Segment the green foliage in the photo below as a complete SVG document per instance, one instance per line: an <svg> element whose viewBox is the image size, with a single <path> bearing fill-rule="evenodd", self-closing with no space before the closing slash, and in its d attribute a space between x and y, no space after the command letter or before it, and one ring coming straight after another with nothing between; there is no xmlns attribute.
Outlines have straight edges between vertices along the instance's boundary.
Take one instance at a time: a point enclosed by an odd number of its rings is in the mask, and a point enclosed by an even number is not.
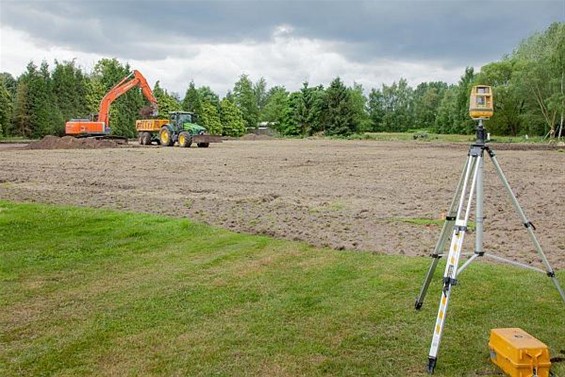
<svg viewBox="0 0 565 377"><path fill-rule="evenodd" d="M6 134L10 127L12 117L13 105L13 100L11 95L6 85L4 77L0 76L0 137Z"/></svg>
<svg viewBox="0 0 565 377"><path fill-rule="evenodd" d="M354 115L354 119L355 129L360 132L371 131L372 129L371 124L371 120L369 116L367 104L368 101L364 94L364 90L362 84L354 83L353 87L349 89L352 108Z"/></svg>
<svg viewBox="0 0 565 377"><path fill-rule="evenodd" d="M266 104L265 105L262 114L262 120L275 124L275 128L279 128L281 124L283 124L285 117L287 111L289 106L289 93L284 87L280 86L276 86L271 88L267 94Z"/></svg>
<svg viewBox="0 0 565 377"><path fill-rule="evenodd" d="M14 111L14 135L19 136L35 138L39 138L49 134L61 134L63 130L64 124L61 113L54 100L53 85L50 75L47 63L43 61L39 69L31 61L27 67L26 71L18 79L18 89L16 93L16 99Z"/></svg>
<svg viewBox="0 0 565 377"><path fill-rule="evenodd" d="M291 93L288 99L288 108L284 113L281 122L277 125L277 129L281 134L291 136L309 136L319 132L324 132L327 115L324 111L326 104L326 92L322 86L314 87L309 87L306 81L300 91Z"/></svg>
<svg viewBox="0 0 565 377"><path fill-rule="evenodd" d="M353 102L351 96L351 92L345 86L339 77L332 81L326 92L326 99L324 109L327 113L326 128L325 133L330 136L347 136L357 131L356 116Z"/></svg>
<svg viewBox="0 0 565 377"><path fill-rule="evenodd" d="M182 110L193 112L199 115L202 111L202 106L200 93L196 87L193 80L191 81L187 90L184 98L182 102Z"/></svg>
<svg viewBox="0 0 565 377"><path fill-rule="evenodd" d="M381 92L382 92L382 102L384 111L384 115L382 119L382 124L378 128L386 131L399 132L403 132L413 127L414 123L412 109L413 91L405 79L400 79L399 82L395 82L390 86L383 84Z"/></svg>
<svg viewBox="0 0 565 377"><path fill-rule="evenodd" d="M12 98L15 98L17 89L17 81L11 74L6 72L2 72L1 74L0 72L0 80L3 81L5 86L9 93Z"/></svg>
<svg viewBox="0 0 565 377"><path fill-rule="evenodd" d="M384 105L384 97L382 91L379 89L372 88L369 95L368 106L368 113L371 123L371 131L377 132L381 132L385 131L383 125L383 119L386 113Z"/></svg>
<svg viewBox="0 0 565 377"><path fill-rule="evenodd" d="M443 90L443 96L437 108L437 115L434 123L436 132L444 133L465 134L470 134L474 132L475 126L475 121L471 119L468 113L469 109L469 100L471 88L476 82L476 76L472 67L467 67L464 73L460 79L458 85L451 86Z"/></svg>
<svg viewBox="0 0 565 377"><path fill-rule="evenodd" d="M413 105L414 111L414 127L418 129L433 129L435 125L438 109L447 89L447 85L443 82L426 82L418 85L414 91L413 95L414 101Z"/></svg>
<svg viewBox="0 0 565 377"><path fill-rule="evenodd" d="M207 102L203 102L202 107L202 111L199 115L199 123L207 129L210 134L215 135L222 135L222 125L218 111L217 107L211 103Z"/></svg>
<svg viewBox="0 0 565 377"><path fill-rule="evenodd" d="M259 109L257 97L257 92L261 88L254 88L252 81L249 79L248 75L242 74L237 82L235 83L233 91L233 100L234 102L241 112L247 128L250 129L255 129L259 121Z"/></svg>
<svg viewBox="0 0 565 377"><path fill-rule="evenodd" d="M52 84L53 90L52 94L63 119L67 121L74 118L87 118L89 114L89 107L87 94L88 90L88 78L80 68L76 67L74 60L61 63L55 60L55 67L51 74Z"/></svg>
<svg viewBox="0 0 565 377"><path fill-rule="evenodd" d="M475 75L473 67L467 67L457 86L456 99L456 115L454 129L454 133L470 134L474 132L476 122L469 117L469 101L471 89L475 82Z"/></svg>
<svg viewBox="0 0 565 377"><path fill-rule="evenodd" d="M551 136L555 135L557 126L562 129L565 115L565 23L554 23L543 33L535 34L521 43L511 56L516 61L515 68L512 78L512 82L519 96L525 100L524 106L528 110L524 118L529 122L537 124L543 124L543 133Z"/></svg>
<svg viewBox="0 0 565 377"><path fill-rule="evenodd" d="M439 133L450 134L456 134L457 130L455 126L456 124L457 109L456 102L456 96L457 86L449 86L446 90L442 99L438 107L435 122L435 131Z"/></svg>
<svg viewBox="0 0 565 377"><path fill-rule="evenodd" d="M14 105L12 127L6 130L7 135L29 137L32 131L30 108L28 100L28 84L22 79L18 84Z"/></svg>
<svg viewBox="0 0 565 377"><path fill-rule="evenodd" d="M169 113L175 111L181 111L182 107L178 100L173 96L169 94L166 90L160 87L160 82L157 80L154 86L153 93L156 99L158 104L159 116L163 118L167 118Z"/></svg>
<svg viewBox="0 0 565 377"><path fill-rule="evenodd" d="M246 129L245 122L241 113L237 106L233 102L226 98L224 98L220 103L220 119L222 127L222 135L227 136L237 137L245 134Z"/></svg>
<svg viewBox="0 0 565 377"><path fill-rule="evenodd" d="M218 95L211 90L208 86L202 86L197 89L199 99L202 103L207 102L213 105L217 108L219 107L219 103L220 101Z"/></svg>
<svg viewBox="0 0 565 377"><path fill-rule="evenodd" d="M482 67L480 72L477 76L476 82L492 86L494 98L494 114L488 123L488 128L493 134L500 135L510 135L515 136L522 132L528 133L524 128L523 118L525 110L524 101L520 96L515 87L511 85L512 77L514 71L515 61L511 59L505 59L499 62L493 62Z"/></svg>

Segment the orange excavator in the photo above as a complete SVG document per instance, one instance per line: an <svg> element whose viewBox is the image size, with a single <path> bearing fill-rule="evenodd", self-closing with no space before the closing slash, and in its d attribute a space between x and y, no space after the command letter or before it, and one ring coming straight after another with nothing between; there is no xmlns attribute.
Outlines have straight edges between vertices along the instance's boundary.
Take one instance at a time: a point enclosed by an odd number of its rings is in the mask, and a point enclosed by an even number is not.
<svg viewBox="0 0 565 377"><path fill-rule="evenodd" d="M65 123L65 134L77 137L95 137L100 138L109 137L110 132L109 121L109 115L110 105L119 97L135 87L139 87L144 95L150 103L155 116L157 112L157 101L153 94L151 89L143 75L139 71L135 70L123 79L117 84L102 98L97 119L93 120L89 119L72 119Z"/></svg>

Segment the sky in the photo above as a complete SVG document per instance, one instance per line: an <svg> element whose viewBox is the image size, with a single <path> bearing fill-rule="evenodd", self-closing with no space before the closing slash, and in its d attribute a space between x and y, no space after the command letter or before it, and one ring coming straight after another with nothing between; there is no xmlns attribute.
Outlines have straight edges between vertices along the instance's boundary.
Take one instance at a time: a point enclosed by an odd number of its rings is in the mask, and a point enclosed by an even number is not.
<svg viewBox="0 0 565 377"><path fill-rule="evenodd" d="M255 81L264 76L269 87L283 84L288 90L298 90L306 80L311 85L327 85L338 75L348 85L359 82L366 90L406 78L412 87L427 81L457 82L468 65L479 71L482 65L499 60L518 46L519 42L536 32L542 32L553 22L565 22L565 0L419 0L353 1L239 0L183 1L155 0L0 0L0 72L8 72L16 77L22 73L29 62L74 61L89 73L100 58L115 58L142 72L152 87L158 80L163 88L183 96L191 79L198 86L206 86L223 96L243 73Z"/></svg>

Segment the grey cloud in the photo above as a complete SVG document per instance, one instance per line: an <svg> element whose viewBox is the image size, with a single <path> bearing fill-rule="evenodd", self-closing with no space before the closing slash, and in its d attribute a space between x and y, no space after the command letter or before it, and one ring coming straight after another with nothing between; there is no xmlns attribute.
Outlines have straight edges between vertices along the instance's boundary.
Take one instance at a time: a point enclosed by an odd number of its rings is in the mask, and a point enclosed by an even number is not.
<svg viewBox="0 0 565 377"><path fill-rule="evenodd" d="M270 40L276 27L283 24L293 26L293 36L333 41L340 46L340 52L353 61L368 62L380 58L412 60L433 60L455 65L468 65L498 59L502 54L510 52L520 40L537 31L541 31L552 22L565 20L565 8L562 0L546 1L364 1L210 1L206 2L188 1L24 1L1 2L0 21L5 25L27 32L41 45L63 45L76 50L133 59L157 59L188 52L186 47L198 42L217 43L264 42ZM189 49L188 54L198 53Z"/></svg>

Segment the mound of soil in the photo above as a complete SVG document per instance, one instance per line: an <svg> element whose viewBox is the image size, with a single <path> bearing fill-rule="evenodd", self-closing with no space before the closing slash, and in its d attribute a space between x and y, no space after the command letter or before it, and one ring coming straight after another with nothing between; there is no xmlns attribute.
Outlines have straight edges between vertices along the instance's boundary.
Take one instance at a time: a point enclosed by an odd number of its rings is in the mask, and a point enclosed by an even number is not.
<svg viewBox="0 0 565 377"><path fill-rule="evenodd" d="M30 143L27 147L27 149L89 149L110 148L114 148L118 146L118 144L111 140L100 140L88 138L76 138L71 136L59 137L49 135L40 140Z"/></svg>

